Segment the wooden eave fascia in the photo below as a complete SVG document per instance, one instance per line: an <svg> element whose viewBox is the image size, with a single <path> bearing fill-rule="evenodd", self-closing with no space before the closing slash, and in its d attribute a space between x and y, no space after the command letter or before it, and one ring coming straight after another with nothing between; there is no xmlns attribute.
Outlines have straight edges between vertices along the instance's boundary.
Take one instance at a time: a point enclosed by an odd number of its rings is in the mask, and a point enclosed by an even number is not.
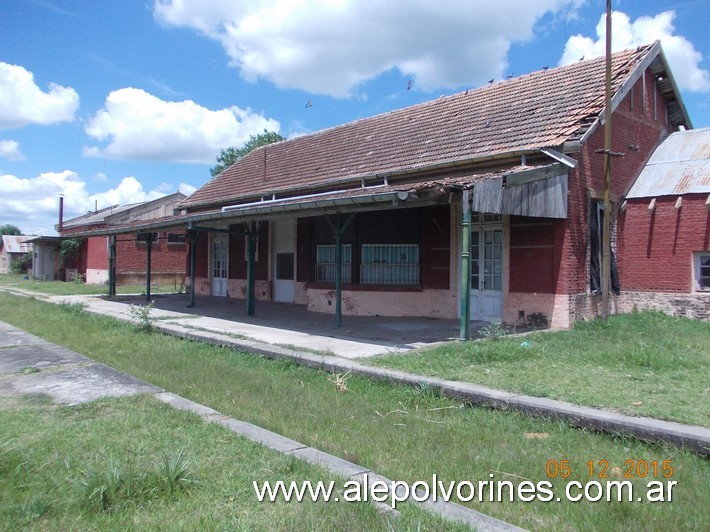
<svg viewBox="0 0 710 532"><path fill-rule="evenodd" d="M612 97L611 104L613 113L633 88L635 84L656 61L662 61L664 76L672 87L672 91L681 110L687 128L691 130L692 124L688 114L662 49L660 41L657 40L640 63L634 69ZM595 132L596 128L604 125L605 121L605 111L602 107L597 118L590 126L580 139L572 144L584 145L590 136Z"/></svg>
<svg viewBox="0 0 710 532"><path fill-rule="evenodd" d="M268 189L247 195L226 200L222 199L215 201L204 202L182 207L180 209L186 209L188 214L196 214L206 209L213 208L220 208L227 203L236 205L240 203L250 203L258 200L262 197L279 196L283 199L287 199L291 195L296 196L304 193L333 190L333 187L339 187L361 183L381 182L385 180L402 178L419 174L423 175L450 170L460 171L464 167L469 166L473 168L486 165L492 162L509 160L513 163L523 155L536 155L541 152L539 148L526 149L466 159L460 159L436 163L419 167L415 167L363 175L356 175L293 187L278 189Z"/></svg>

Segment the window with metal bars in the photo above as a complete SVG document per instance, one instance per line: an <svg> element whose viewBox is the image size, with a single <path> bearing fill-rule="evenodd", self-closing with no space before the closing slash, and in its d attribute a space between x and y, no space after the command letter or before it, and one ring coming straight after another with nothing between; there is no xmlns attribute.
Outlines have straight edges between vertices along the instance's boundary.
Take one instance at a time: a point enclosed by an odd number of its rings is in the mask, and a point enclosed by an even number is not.
<svg viewBox="0 0 710 532"><path fill-rule="evenodd" d="M186 244L186 235L183 233L167 233L167 241L169 245L177 244L182 245Z"/></svg>
<svg viewBox="0 0 710 532"><path fill-rule="evenodd" d="M419 285L419 245L415 244L363 244L360 268L360 283L365 284L404 285Z"/></svg>
<svg viewBox="0 0 710 532"><path fill-rule="evenodd" d="M334 283L337 269L336 258L336 245L318 245L316 248L316 282ZM350 244L345 244L341 246L342 252L341 279L343 283L351 283L351 277L352 249Z"/></svg>

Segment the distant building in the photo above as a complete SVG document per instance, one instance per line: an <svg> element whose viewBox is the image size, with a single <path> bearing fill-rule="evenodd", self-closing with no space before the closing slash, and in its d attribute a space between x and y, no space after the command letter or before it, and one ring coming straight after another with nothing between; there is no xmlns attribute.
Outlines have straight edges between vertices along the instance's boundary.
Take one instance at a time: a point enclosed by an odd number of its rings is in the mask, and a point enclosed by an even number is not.
<svg viewBox="0 0 710 532"><path fill-rule="evenodd" d="M29 253L32 254L32 244L27 242L34 237L28 236L2 235L2 239L0 243L0 273L12 273L13 269L13 263L20 260Z"/></svg>
<svg viewBox="0 0 710 532"><path fill-rule="evenodd" d="M64 280L63 276L59 279L59 271L61 267L61 262L60 248L61 238L57 236L37 236L30 239L28 243L32 245L33 251L33 264L31 274L32 278L36 280L52 281L57 280Z"/></svg>
<svg viewBox="0 0 710 532"><path fill-rule="evenodd" d="M90 212L84 215L62 222L61 229L57 226L61 239L71 238L73 234L120 225L157 220L173 215L178 204L187 197L183 194L178 192L152 201L121 206L117 205ZM184 281L186 265L186 254L185 231L179 230L154 233L154 240L151 244L152 260L151 259L152 282L159 284L175 284L179 287ZM103 236L91 236L87 238L80 237L82 242L78 255L67 259L63 266L65 279L69 280L79 274L90 284L106 284L109 278L109 252L110 238ZM147 266L146 259L146 236L134 234L121 235L116 241L116 284L140 284L145 282Z"/></svg>

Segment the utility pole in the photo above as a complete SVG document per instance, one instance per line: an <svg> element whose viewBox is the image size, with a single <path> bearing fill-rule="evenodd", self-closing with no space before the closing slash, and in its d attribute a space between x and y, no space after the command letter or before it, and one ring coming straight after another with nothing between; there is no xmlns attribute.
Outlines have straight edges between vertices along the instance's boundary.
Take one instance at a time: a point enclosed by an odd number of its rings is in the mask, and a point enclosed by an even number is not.
<svg viewBox="0 0 710 532"><path fill-rule="evenodd" d="M612 28L611 9L611 0L606 0L606 76L605 99L605 127L604 168L604 209L602 243L602 265L601 278L602 300L602 317L604 321L608 320L609 314L611 270L610 253L610 232L611 210L610 190L611 186L611 122L612 118L611 101L611 33Z"/></svg>

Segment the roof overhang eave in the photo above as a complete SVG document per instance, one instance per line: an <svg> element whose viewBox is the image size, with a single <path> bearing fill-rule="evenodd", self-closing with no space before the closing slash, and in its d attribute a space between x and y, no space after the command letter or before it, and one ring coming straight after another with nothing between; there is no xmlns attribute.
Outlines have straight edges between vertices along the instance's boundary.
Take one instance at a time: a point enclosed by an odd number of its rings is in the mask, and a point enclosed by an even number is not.
<svg viewBox="0 0 710 532"><path fill-rule="evenodd" d="M644 72L656 62L660 61L662 71L671 89L670 93L674 94L681 118L676 125L683 125L687 129L692 129L692 123L686 108L682 100L681 95L661 46L660 41L656 41L644 58L634 69L613 95L611 105L613 113L632 89L636 82L643 76ZM597 128L604 125L605 119L605 112L603 107L597 117L578 141L570 145L570 150L564 151L571 151L574 145L580 146L586 143L589 138Z"/></svg>
<svg viewBox="0 0 710 532"><path fill-rule="evenodd" d="M289 202L285 199L283 204L271 204L262 206L252 205L241 209L237 207L225 212L216 212L186 215L169 222L156 222L73 233L73 237L109 236L178 228L185 229L190 229L198 224L207 223L222 223L226 221L247 221L255 219L265 219L286 216L293 216L299 213L311 213L325 214L351 208L357 208L380 205L384 203L403 204L409 197L409 193L399 191L338 198L329 198Z"/></svg>
<svg viewBox="0 0 710 532"><path fill-rule="evenodd" d="M273 189L268 189L245 196L189 204L181 203L179 208L214 208L221 207L227 201L231 203L244 202L244 203L257 201L260 197L308 192L316 190L326 190L332 187L344 186L355 183L364 183L378 182L392 178L399 178L419 174L425 174L451 169L459 169L465 166L470 166L508 159L513 159L526 155L532 155L540 153L542 147L537 146L528 148L514 150L469 158L444 161L428 165L390 170L366 174L357 174L299 186L291 188Z"/></svg>

